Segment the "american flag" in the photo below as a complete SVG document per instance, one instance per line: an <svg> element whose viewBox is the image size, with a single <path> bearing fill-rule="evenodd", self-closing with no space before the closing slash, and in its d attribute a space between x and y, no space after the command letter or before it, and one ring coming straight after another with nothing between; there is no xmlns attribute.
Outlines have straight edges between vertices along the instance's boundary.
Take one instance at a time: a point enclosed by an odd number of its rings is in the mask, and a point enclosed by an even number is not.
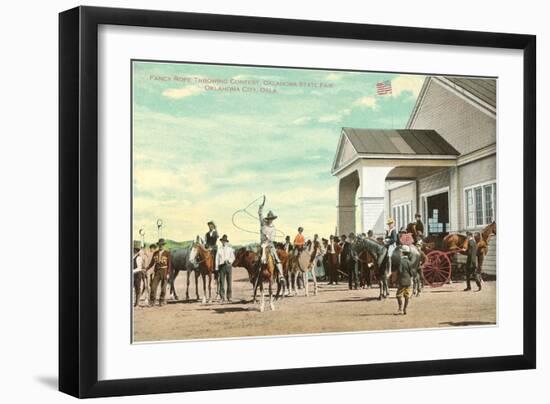
<svg viewBox="0 0 550 404"><path fill-rule="evenodd" d="M376 84L377 94L378 95L392 94L392 88L390 79L385 81L379 82Z"/></svg>

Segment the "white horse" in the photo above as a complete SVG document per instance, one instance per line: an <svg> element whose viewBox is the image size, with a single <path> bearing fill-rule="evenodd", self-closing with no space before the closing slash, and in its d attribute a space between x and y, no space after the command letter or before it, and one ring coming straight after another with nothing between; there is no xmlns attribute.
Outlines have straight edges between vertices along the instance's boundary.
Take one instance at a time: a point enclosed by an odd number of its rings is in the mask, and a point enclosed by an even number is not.
<svg viewBox="0 0 550 404"><path fill-rule="evenodd" d="M320 246L318 242L312 243L297 254L292 256L290 260L290 275L291 281L289 287L290 294L293 289L295 297L297 294L296 281L298 276L302 276L305 292L305 296L309 296L309 291L308 287L309 279L309 273L311 272L314 285L314 295L317 295L318 291L317 281L315 271L315 257Z"/></svg>

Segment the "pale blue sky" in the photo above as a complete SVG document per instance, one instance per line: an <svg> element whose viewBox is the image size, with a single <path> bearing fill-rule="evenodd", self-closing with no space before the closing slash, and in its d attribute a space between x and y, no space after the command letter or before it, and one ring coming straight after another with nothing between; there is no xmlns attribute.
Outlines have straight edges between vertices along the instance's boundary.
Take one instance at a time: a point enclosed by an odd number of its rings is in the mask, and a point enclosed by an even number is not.
<svg viewBox="0 0 550 404"><path fill-rule="evenodd" d="M156 220L161 217L165 224L164 237L181 241L205 234L207 221L213 218L222 234L226 233L234 244L254 241L258 236L237 230L231 223L231 214L264 193L267 197L266 209L271 209L280 217L274 222L278 228L293 237L297 227L302 225L307 235L318 233L325 236L333 232L336 224L336 181L330 171L342 126L370 128L392 128L401 128L405 126L423 81L423 76L410 76L382 73L364 73L317 70L268 68L172 63L133 62L134 238L138 238L138 228L144 228L149 242L156 238ZM259 80L254 92L210 91L201 83L194 80L198 79ZM276 87L277 93L263 93L259 91L265 81L322 83L324 87ZM394 92L393 97L376 95L376 82L391 79ZM255 231L259 228L255 220L245 215L238 215L235 220L242 227ZM175 76L189 78L187 82L174 80ZM256 215L257 204L248 210Z"/></svg>

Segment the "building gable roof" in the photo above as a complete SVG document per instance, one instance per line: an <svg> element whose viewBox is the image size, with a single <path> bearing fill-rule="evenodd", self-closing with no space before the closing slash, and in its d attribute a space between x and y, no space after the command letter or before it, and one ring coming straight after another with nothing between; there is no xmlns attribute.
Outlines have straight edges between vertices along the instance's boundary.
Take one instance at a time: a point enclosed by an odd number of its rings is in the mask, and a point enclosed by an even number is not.
<svg viewBox="0 0 550 404"><path fill-rule="evenodd" d="M425 79L410 116L406 127L410 128L413 126L416 116L420 109L429 87L433 81L437 83L455 95L464 99L484 113L496 119L496 79L473 78L446 76L430 76Z"/></svg>
<svg viewBox="0 0 550 404"><path fill-rule="evenodd" d="M414 129L371 129L344 127L342 132L333 167L333 172L354 160L358 156L370 156L374 158L399 156L412 158L438 156L446 156L457 157L460 153L434 130Z"/></svg>
<svg viewBox="0 0 550 404"><path fill-rule="evenodd" d="M455 77L446 77L447 80L456 85L467 91L471 94L476 97L493 107L496 108L496 79L484 79L476 78L478 79Z"/></svg>

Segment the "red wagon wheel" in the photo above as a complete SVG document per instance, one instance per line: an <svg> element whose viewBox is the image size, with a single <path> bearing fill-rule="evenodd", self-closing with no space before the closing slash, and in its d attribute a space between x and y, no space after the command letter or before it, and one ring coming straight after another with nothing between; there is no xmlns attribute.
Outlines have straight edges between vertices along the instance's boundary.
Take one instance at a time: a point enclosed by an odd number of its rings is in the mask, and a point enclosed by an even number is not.
<svg viewBox="0 0 550 404"><path fill-rule="evenodd" d="M432 287L439 287L448 282L451 276L451 261L448 254L442 251L434 250L427 254L427 258L422 268L424 281Z"/></svg>

